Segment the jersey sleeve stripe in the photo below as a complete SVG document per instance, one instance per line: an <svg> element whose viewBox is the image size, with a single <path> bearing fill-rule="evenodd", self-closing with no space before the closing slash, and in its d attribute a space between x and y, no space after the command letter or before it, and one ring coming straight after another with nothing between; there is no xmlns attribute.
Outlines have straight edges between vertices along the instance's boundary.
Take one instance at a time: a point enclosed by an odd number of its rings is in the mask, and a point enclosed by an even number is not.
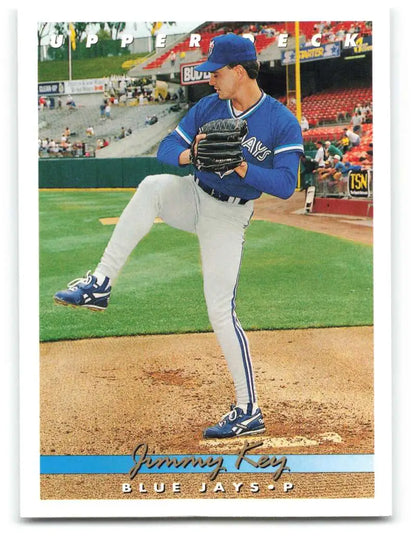
<svg viewBox="0 0 416 544"><path fill-rule="evenodd" d="M175 130L189 145L192 143L192 138L190 138L188 134L178 125Z"/></svg>
<svg viewBox="0 0 416 544"><path fill-rule="evenodd" d="M274 154L276 154L288 151L298 150L302 152L304 152L304 148L302 144L292 144L288 145L285 145L276 147L274 151Z"/></svg>

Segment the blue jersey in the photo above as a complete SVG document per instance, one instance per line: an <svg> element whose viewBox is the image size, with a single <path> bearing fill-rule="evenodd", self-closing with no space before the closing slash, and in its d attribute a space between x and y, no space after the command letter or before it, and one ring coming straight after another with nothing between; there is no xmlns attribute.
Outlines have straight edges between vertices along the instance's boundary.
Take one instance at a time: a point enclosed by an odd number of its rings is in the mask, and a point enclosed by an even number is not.
<svg viewBox="0 0 416 544"><path fill-rule="evenodd" d="M349 169L348 168L345 163L339 162L335 165L334 169L335 168L338 172L339 170L343 176L344 175L348 174Z"/></svg>
<svg viewBox="0 0 416 544"><path fill-rule="evenodd" d="M347 162L346 161L345 166L348 172L350 171L355 172L360 172L362 169L363 168L359 165L353 165L349 162Z"/></svg>
<svg viewBox="0 0 416 544"><path fill-rule="evenodd" d="M233 118L246 119L248 127L248 132L243 141L243 156L248 165L246 176L242 178L235 172L224 174L195 170L195 175L207 185L225 194L246 199L256 199L264 192L283 198L291 197L296 187L299 159L303 151L302 133L296 117L282 104L263 92L260 99L246 111L242 112L235 111L230 100L220 100L216 94L212 94L200 100L181 121L176 129L161 142L158 152L158 158L163 162L177 166L182 150L189 148L200 127L205 123L216 119Z"/></svg>

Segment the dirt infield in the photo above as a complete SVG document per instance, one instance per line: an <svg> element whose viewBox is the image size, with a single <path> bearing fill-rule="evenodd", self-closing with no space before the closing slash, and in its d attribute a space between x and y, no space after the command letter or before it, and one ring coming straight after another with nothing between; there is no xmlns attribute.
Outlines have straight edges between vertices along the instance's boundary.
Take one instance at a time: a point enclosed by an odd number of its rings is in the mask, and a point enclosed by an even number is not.
<svg viewBox="0 0 416 544"><path fill-rule="evenodd" d="M233 388L223 357L212 332L202 334L141 336L45 343L41 344L41 454L130 454L139 439L150 441L161 451L208 453L213 447L223 452L243 439L228 441L202 440L202 429L228 410ZM289 447L292 453L353 452L369 453L373 451L372 390L372 327L249 332L248 336L254 361L258 392L267 425L267 434L263 435L264 449L282 451Z"/></svg>
<svg viewBox="0 0 416 544"><path fill-rule="evenodd" d="M233 388L223 357L211 332L203 334L109 338L41 344L41 455L130 455L137 444L145 441L155 454L234 454L243 447L245 440L241 438L223 441L202 439L202 430L227 410ZM372 327L250 332L248 336L254 358L258 391L267 427L266 433L259 438L262 443L259 453L287 454L372 453L374 449ZM46 476L42 477L42 498L65 498L78 490L77 498L94 498L108 486L108 477L95 475L82 477L75 486L73 476L62 477ZM335 485L333 479L323 474L318 486L328 494L339 493L341 497L360 492L344 478ZM308 476L301 487L306 496L312 492ZM368 492L369 481L367 475L362 479L363 491ZM126 475L115 480L121 484Z"/></svg>
<svg viewBox="0 0 416 544"><path fill-rule="evenodd" d="M146 442L156 454L233 453L245 443L243 439L220 441L202 439L202 430L229 409L233 387L224 359L212 333L141 336L44 343L40 345L40 371L41 455L130 455L137 443ZM248 332L258 392L267 427L259 453L370 454L374 452L373 389L373 327L342 328ZM295 212L303 207L304 193L297 193L289 202L263 198L256 204L255 217L343 237L366 244L372 244L372 225L364 220L305 216ZM126 478L115 476L66 476L41 477L41 495L42 499L83 498L120 498L120 484ZM293 497L368 497L374 494L373 475L343 474L333 475L317 474L304 476ZM194 484L180 498L200 498ZM154 494L140 495L136 492L125 498L155 498ZM251 496L249 491L245 494L228 493L229 498ZM154 481L148 476L141 480L152 486ZM260 498L271 498L270 491L264 491ZM283 495L276 487L276 497ZM175 497L166 493L162 498Z"/></svg>
<svg viewBox="0 0 416 544"><path fill-rule="evenodd" d="M316 214L305 214L301 213L304 207L305 196L305 192L296 192L289 200L285 201L268 195L263 195L255 204L253 219L259 219L266 220L334 236L369 245L373 244L373 223L372 219L344 216Z"/></svg>

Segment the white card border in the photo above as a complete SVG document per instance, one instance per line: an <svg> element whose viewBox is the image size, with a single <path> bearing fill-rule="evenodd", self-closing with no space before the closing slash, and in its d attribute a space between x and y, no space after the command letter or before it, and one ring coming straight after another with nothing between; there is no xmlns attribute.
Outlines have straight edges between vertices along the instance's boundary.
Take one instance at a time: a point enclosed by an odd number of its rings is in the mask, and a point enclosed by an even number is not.
<svg viewBox="0 0 416 544"><path fill-rule="evenodd" d="M383 156L383 171L377 172L378 185L386 187L386 191L376 191L374 199L374 266L376 273L374 284L375 378L375 484L376 494L374 499L223 499L197 499L129 501L44 501L40 501L39 452L39 411L39 385L39 349L38 278L36 273L38 260L38 216L37 155L24 143L37 141L37 108L36 93L31 91L37 80L36 34L32 28L39 20L96 20L96 15L88 8L77 15L76 10L47 9L44 14L36 5L36 12L29 9L18 13L18 36L24 36L24 41L18 40L18 62L19 195L19 298L20 400L20 471L21 517L159 517L165 502L169 505L170 517L194 516L223 517L258 516L262 517L391 516L391 301L390 244L391 228L390 205L390 157ZM356 8L343 10L325 9L325 20L374 20L373 34L374 146L376 150L388 145L386 134L381 132L381 125L390 126L389 58L389 10L380 8L370 14ZM279 20L319 20L314 9L287 10L279 7ZM146 20L146 15L140 7L137 17L130 9L125 20ZM107 20L124 19L121 12L101 18ZM250 16L239 15L239 20L251 20ZM211 13L205 20L217 20ZM176 20L185 20L190 18L175 16ZM375 169L379 162L375 153ZM254 20L260 20L258 13Z"/></svg>

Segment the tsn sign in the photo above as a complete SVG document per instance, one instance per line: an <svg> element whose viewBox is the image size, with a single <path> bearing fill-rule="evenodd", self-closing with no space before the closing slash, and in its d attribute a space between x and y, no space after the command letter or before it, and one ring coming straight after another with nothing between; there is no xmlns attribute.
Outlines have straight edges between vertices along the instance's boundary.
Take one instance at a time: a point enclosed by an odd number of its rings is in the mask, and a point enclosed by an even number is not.
<svg viewBox="0 0 416 544"><path fill-rule="evenodd" d="M348 188L350 196L363 197L370 197L370 174L367 170L363 170L359 172L354 172L350 171L348 177Z"/></svg>
<svg viewBox="0 0 416 544"><path fill-rule="evenodd" d="M180 65L180 70L181 84L182 86L206 83L210 80L210 72L200 72L195 70L195 66L196 67L202 63L200 62L196 63L189 63Z"/></svg>

